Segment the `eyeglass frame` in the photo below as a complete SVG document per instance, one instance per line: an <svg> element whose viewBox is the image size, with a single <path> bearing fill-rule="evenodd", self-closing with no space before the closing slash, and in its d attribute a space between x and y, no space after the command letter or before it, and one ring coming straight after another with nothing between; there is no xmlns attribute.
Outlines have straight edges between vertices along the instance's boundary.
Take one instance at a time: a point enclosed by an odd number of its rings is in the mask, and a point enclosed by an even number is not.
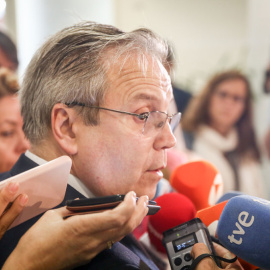
<svg viewBox="0 0 270 270"><path fill-rule="evenodd" d="M178 112L174 114L170 115L168 115L168 113L160 111L156 111L144 112L140 114L133 113L129 112L112 109L107 108L98 106L90 105L88 105L84 103L74 101L69 103L70 102L63 103L69 107L76 106L78 106L92 108L105 110L129 115L134 116L140 119L145 121L143 130L142 131L142 135L144 131L144 130L147 120L152 112L158 112L166 115L167 117L167 118L163 127L162 126L162 130L168 119L169 125L170 125L172 118L177 115L179 115L179 122L172 127L173 126L170 126L172 131L173 133L180 122L181 118L181 112Z"/></svg>

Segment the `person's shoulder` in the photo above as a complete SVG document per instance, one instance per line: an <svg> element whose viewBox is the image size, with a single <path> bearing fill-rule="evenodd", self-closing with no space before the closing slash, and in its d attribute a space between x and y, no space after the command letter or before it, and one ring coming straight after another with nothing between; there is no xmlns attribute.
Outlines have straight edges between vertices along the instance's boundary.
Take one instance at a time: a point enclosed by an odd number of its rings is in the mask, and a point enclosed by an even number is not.
<svg viewBox="0 0 270 270"><path fill-rule="evenodd" d="M6 172L0 173L0 181L2 181L6 179L11 177L10 171Z"/></svg>

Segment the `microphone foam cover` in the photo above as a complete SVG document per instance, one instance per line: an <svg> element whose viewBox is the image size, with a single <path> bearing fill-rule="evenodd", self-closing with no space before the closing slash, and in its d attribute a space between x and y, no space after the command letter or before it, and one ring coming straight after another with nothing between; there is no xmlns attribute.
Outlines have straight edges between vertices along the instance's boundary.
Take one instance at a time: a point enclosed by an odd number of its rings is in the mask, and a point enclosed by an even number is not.
<svg viewBox="0 0 270 270"><path fill-rule="evenodd" d="M218 198L222 195L223 191L223 181L220 174L214 166L210 163L206 161L197 161L186 163L177 167L172 173L170 178L170 182L173 188L179 192L187 196L194 204L197 210L200 210L209 206L214 205Z"/></svg>
<svg viewBox="0 0 270 270"><path fill-rule="evenodd" d="M242 192L238 191L229 191L231 192L227 192L222 195L218 200L216 203L216 204L220 203L224 201L226 201L236 196L242 195L246 195Z"/></svg>
<svg viewBox="0 0 270 270"><path fill-rule="evenodd" d="M252 196L244 195L240 195L230 199L224 208L219 220L217 231L217 235L220 242L230 251L244 260L263 269L270 269L270 250L269 246L270 242L270 202L266 200Z"/></svg>
<svg viewBox="0 0 270 270"><path fill-rule="evenodd" d="M161 209L154 215L149 216L148 221L148 225L147 229L150 241L153 246L159 251L165 254L167 253L162 243L163 232L176 226L186 222L194 218L196 213L196 210L191 200L184 195L174 192L172 193L168 193L158 197L154 200L158 203L157 204L161 206Z"/></svg>

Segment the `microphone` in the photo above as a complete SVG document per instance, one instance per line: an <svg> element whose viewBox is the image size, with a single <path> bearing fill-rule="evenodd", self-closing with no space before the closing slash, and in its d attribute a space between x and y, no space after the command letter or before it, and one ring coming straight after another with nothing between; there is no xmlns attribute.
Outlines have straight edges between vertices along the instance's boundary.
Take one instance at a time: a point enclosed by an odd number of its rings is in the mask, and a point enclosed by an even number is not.
<svg viewBox="0 0 270 270"><path fill-rule="evenodd" d="M226 204L220 217L217 229L217 236L222 245L233 253L241 258L245 261L264 269L270 269L270 251L269 247L270 243L270 201L265 200L257 197L246 195L242 195L231 198Z"/></svg>
<svg viewBox="0 0 270 270"><path fill-rule="evenodd" d="M208 228L210 235L216 238L217 238L217 229L219 220L224 208L229 200L223 201L222 200L226 198L233 198L231 197L240 195L240 192L232 192L228 193L225 193L220 199L221 202L213 206L200 210L197 212L196 217L200 218L201 220ZM259 268L245 261L241 258L239 257L238 259L245 270L253 270Z"/></svg>
<svg viewBox="0 0 270 270"><path fill-rule="evenodd" d="M170 182L172 186L175 190L191 199L195 206L197 210L200 210L215 204L218 198L222 195L223 191L223 181L220 174L214 166L210 163L206 161L197 161L186 163L177 167L172 173L170 178Z"/></svg>
<svg viewBox="0 0 270 270"><path fill-rule="evenodd" d="M218 224L219 219L222 212L224 208L228 201L229 200L227 200L213 206L200 210L196 213L196 217L201 219L201 220L208 228L210 235L216 237L216 232Z"/></svg>
<svg viewBox="0 0 270 270"><path fill-rule="evenodd" d="M221 202L226 201L236 196L242 195L246 195L242 192L238 191L229 191L231 192L227 192L222 195L218 200L216 203L217 204Z"/></svg>
<svg viewBox="0 0 270 270"><path fill-rule="evenodd" d="M186 222L194 218L196 213L195 207L191 200L184 195L174 192L168 193L158 197L155 200L161 208L156 214L148 217L148 223L147 230L151 245L155 247L156 250L162 253L167 254L165 249L162 243L163 232L176 226Z"/></svg>
<svg viewBox="0 0 270 270"><path fill-rule="evenodd" d="M201 220L208 228L210 235L216 237L216 232L219 219L222 212L229 199L230 199L236 196L243 195L245 195L241 192L236 191L232 191L226 193L222 195L214 206L211 206L200 210L196 213L196 217L200 218Z"/></svg>

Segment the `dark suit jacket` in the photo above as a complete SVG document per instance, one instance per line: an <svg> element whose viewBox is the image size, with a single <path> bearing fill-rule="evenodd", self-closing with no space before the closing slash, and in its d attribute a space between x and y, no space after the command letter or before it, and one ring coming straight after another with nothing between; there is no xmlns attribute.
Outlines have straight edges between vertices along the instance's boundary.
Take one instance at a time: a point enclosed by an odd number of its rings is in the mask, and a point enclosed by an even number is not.
<svg viewBox="0 0 270 270"><path fill-rule="evenodd" d="M88 264L75 269L90 269L101 270L106 269L110 270L131 269L149 269L158 270L157 266L152 261L141 245L132 235L128 235L120 242L114 244L111 250L105 250L98 255ZM16 246L20 238L40 217L41 215L29 220L7 231L0 242L0 268L2 266L9 255ZM0 174L0 181L35 167L38 165L24 155L22 155L12 169L8 172ZM81 198L85 197L72 187L68 185L64 200L58 207L65 205L65 201L77 198Z"/></svg>
<svg viewBox="0 0 270 270"><path fill-rule="evenodd" d="M173 85L173 93L175 101L177 106L177 110L183 114L189 103L191 98L192 98L192 94L186 91L176 87L177 86Z"/></svg>

